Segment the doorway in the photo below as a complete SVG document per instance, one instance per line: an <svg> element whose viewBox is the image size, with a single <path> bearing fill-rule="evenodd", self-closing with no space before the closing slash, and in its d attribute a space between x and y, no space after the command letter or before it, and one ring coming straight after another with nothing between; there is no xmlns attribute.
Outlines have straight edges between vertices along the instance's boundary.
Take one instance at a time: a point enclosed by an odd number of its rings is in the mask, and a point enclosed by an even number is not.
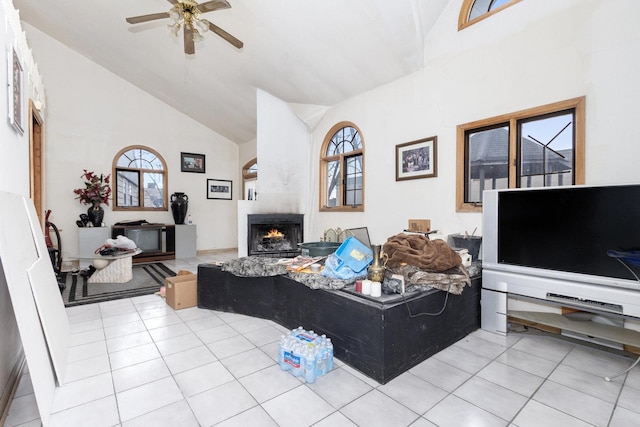
<svg viewBox="0 0 640 427"><path fill-rule="evenodd" d="M40 223L44 230L44 158L43 127L43 120L39 110L34 104L33 100L29 100L29 110L30 124L29 128L30 158L30 196L34 203L35 209Z"/></svg>

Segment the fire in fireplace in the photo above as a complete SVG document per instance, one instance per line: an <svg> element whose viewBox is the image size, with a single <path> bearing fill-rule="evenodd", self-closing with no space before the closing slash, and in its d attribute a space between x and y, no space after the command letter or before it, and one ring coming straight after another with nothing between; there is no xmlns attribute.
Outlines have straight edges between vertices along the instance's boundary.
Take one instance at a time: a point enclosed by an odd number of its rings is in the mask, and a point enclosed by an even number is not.
<svg viewBox="0 0 640 427"><path fill-rule="evenodd" d="M281 258L284 257L294 257L302 253L298 245L303 242L303 214L252 214L248 216L248 255L253 256L265 256Z"/></svg>

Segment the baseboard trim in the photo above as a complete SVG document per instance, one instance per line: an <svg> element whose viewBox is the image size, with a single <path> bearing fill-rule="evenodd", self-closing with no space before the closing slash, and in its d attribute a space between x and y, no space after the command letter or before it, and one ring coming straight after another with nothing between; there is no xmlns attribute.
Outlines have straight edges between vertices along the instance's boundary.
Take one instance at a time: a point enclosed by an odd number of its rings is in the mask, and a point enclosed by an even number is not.
<svg viewBox="0 0 640 427"><path fill-rule="evenodd" d="M24 367L26 366L26 361L24 351L21 351L20 355L10 374L6 385L0 398L0 426L3 426L7 418L12 401L20 381Z"/></svg>
<svg viewBox="0 0 640 427"><path fill-rule="evenodd" d="M196 254L199 255L204 255L222 253L232 251L236 251L239 249L235 248L224 248L220 249L216 249L202 250L198 250Z"/></svg>

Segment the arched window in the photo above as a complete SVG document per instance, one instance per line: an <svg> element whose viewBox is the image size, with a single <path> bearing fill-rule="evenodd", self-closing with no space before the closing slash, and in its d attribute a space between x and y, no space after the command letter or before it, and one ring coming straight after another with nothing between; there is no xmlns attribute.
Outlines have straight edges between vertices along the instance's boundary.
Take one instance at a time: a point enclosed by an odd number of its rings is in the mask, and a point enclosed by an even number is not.
<svg viewBox="0 0 640 427"><path fill-rule="evenodd" d="M243 200L256 200L257 196L256 189L256 185L258 173L258 169L257 158L254 158L245 164L242 169L243 187Z"/></svg>
<svg viewBox="0 0 640 427"><path fill-rule="evenodd" d="M115 179L115 190L113 210L133 210L137 211L148 210L168 210L167 195L167 170L166 163L160 154L150 148L143 146L131 146L123 149L115 155L113 162L113 175Z"/></svg>
<svg viewBox="0 0 640 427"><path fill-rule="evenodd" d="M363 162L364 146L360 130L352 123L342 122L335 125L328 133L322 146L320 163L320 211L364 211L364 166Z"/></svg>
<svg viewBox="0 0 640 427"><path fill-rule="evenodd" d="M460 30L466 27L484 19L508 7L521 1L522 0L464 0L459 16L458 29Z"/></svg>

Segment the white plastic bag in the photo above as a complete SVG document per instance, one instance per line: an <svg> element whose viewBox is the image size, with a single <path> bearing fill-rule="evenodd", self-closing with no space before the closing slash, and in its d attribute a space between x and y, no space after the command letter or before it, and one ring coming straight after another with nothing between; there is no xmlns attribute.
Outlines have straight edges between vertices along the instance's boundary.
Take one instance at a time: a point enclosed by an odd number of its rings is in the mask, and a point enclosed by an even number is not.
<svg viewBox="0 0 640 427"><path fill-rule="evenodd" d="M136 249L137 245L134 241L126 237L127 236L118 235L116 239L107 239L105 244L111 247L122 249Z"/></svg>

